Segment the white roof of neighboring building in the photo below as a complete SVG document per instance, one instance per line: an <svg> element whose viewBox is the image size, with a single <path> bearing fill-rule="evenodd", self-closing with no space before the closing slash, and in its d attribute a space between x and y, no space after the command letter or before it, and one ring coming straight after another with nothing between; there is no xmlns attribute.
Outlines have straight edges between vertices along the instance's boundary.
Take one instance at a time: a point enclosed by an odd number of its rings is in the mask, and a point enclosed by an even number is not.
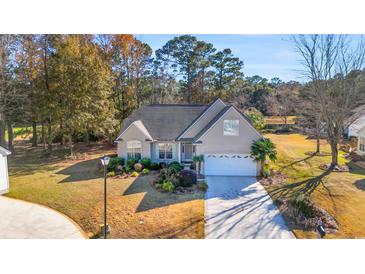
<svg viewBox="0 0 365 274"><path fill-rule="evenodd" d="M0 146L0 154L4 156L7 156L11 154L11 152L4 148Z"/></svg>

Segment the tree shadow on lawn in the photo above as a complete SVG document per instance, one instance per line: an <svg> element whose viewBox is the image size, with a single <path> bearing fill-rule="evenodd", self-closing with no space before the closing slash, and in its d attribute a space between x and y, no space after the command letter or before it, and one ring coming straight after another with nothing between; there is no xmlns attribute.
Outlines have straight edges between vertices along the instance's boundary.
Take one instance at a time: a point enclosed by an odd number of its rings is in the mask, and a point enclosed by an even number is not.
<svg viewBox="0 0 365 274"><path fill-rule="evenodd" d="M65 175L69 176L57 183L71 183L75 182L91 180L101 178L103 177L103 174L98 174L97 170L97 166L100 160L97 158L98 159L94 159L82 161L75 164L59 171L55 174Z"/></svg>
<svg viewBox="0 0 365 274"><path fill-rule="evenodd" d="M275 189L271 191L269 191L270 196L278 198L292 197L301 194L307 195L311 195L317 188L321 184L331 197L333 196L330 191L325 185L324 182L324 178L330 174L332 172L329 170L327 170L317 176L314 176L308 179L298 182L292 183L288 183Z"/></svg>
<svg viewBox="0 0 365 274"><path fill-rule="evenodd" d="M152 209L163 207L175 204L187 202L189 201L203 199L203 194L198 193L190 194L185 194L163 193L159 192L152 187L153 176L149 175L150 176L141 176L137 177L133 183L125 190L123 194L124 196L129 195L141 193L145 193L144 197L138 206L135 212L139 212L146 211Z"/></svg>
<svg viewBox="0 0 365 274"><path fill-rule="evenodd" d="M359 166L352 162L351 161L348 165L350 170L349 172L352 174L363 175L365 175L365 170Z"/></svg>
<svg viewBox="0 0 365 274"><path fill-rule="evenodd" d="M357 188L360 190L365 191L365 179L362 179L355 181L354 184L356 187Z"/></svg>
<svg viewBox="0 0 365 274"><path fill-rule="evenodd" d="M309 156L299 160L295 161L292 162L288 164L281 167L280 167L279 171L281 172L288 168L294 168L293 166L299 163L304 162L308 164L308 165L312 165L307 161L317 155L313 154Z"/></svg>

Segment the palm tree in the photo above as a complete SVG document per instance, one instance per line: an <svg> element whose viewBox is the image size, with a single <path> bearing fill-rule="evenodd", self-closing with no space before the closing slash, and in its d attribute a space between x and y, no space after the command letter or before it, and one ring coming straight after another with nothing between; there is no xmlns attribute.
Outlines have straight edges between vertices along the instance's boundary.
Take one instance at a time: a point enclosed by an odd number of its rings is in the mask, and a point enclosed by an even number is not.
<svg viewBox="0 0 365 274"><path fill-rule="evenodd" d="M277 158L277 153L276 148L273 142L268 138L262 138L262 139L255 141L251 146L251 157L253 157L256 161L260 161L261 165L261 175L264 176L263 170L267 157L272 161L275 161Z"/></svg>
<svg viewBox="0 0 365 274"><path fill-rule="evenodd" d="M193 162L197 163L196 164L197 172L198 175L200 175L201 169L201 164L204 160L204 156L202 155L198 155L200 156L194 156L193 158Z"/></svg>

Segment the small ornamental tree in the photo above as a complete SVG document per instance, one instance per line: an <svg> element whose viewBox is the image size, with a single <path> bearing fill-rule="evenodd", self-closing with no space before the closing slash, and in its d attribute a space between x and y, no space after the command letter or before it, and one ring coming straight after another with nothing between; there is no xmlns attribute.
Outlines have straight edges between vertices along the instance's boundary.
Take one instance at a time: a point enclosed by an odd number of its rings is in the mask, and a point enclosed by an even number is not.
<svg viewBox="0 0 365 274"><path fill-rule="evenodd" d="M260 161L261 165L261 175L265 175L263 173L263 168L265 164L267 157L274 162L277 158L277 153L276 148L274 144L270 139L266 138L262 138L262 139L255 141L251 146L251 157L253 157L256 161Z"/></svg>
<svg viewBox="0 0 365 274"><path fill-rule="evenodd" d="M252 122L252 123L256 130L260 131L261 130L265 128L265 118L263 114L258 110L254 108L249 108L245 113L250 119Z"/></svg>

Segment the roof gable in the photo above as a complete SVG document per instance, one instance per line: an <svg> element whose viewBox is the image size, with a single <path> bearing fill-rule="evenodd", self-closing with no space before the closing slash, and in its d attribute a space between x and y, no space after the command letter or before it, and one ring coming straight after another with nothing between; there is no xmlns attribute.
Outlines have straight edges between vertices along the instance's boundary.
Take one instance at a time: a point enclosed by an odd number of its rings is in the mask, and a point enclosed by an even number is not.
<svg viewBox="0 0 365 274"><path fill-rule="evenodd" d="M207 107L206 110L191 123L177 138L177 140L189 139L193 139L213 118L221 111L226 107L226 105L222 100L218 98Z"/></svg>
<svg viewBox="0 0 365 274"><path fill-rule="evenodd" d="M199 116L207 109L207 105L193 105L173 104L165 105L150 105L142 107L132 113L129 117L125 119L124 124L120 132L119 136L134 122L140 120L143 125L154 141L156 140L172 141Z"/></svg>
<svg viewBox="0 0 365 274"><path fill-rule="evenodd" d="M133 126L135 126L144 136L145 134L146 139L151 140L152 142L153 138L152 137L146 128L141 120L138 120L133 122L118 136L117 141L122 139L123 135Z"/></svg>
<svg viewBox="0 0 365 274"><path fill-rule="evenodd" d="M253 126L249 118L235 107L232 104L231 106L227 106L219 113L207 124L205 128L202 129L199 133L194 139L194 143L199 143L203 137L207 134L208 134L209 130L215 126L222 118L225 114L231 111L232 111L238 114L241 119L248 127L258 138L262 138L262 136Z"/></svg>

